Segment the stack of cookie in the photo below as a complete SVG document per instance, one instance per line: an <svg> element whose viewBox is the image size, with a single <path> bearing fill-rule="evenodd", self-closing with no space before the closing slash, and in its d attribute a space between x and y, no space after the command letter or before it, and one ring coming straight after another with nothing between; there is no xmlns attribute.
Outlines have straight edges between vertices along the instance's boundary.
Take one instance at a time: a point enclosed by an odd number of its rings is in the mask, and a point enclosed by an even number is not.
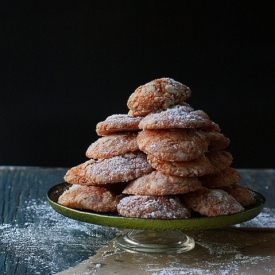
<svg viewBox="0 0 275 275"><path fill-rule="evenodd" d="M191 95L191 90L186 86L170 78L161 78L150 82L137 88L128 100L129 114L113 115L96 125L96 131L100 138L87 149L86 156L91 159L69 170L64 178L66 182L71 183L72 187L60 196L59 203L73 208L86 209L101 212L118 212L121 216L130 217L160 219L168 219L189 218L195 213L208 216L214 216L231 214L243 211L245 206L255 203L255 199L249 190L239 185L240 176L236 169L230 167L233 159L230 153L223 150L231 143L222 133L218 125L212 121L206 113L200 110L195 110L185 102Z"/></svg>

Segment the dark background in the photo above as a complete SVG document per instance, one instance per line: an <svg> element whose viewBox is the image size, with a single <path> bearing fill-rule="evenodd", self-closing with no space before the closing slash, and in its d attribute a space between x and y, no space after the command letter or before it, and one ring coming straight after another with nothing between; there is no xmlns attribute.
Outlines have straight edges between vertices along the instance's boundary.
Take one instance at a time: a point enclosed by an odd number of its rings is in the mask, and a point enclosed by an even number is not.
<svg viewBox="0 0 275 275"><path fill-rule="evenodd" d="M194 93L188 101L194 108L204 110L212 120L219 124L224 134L232 140L228 149L234 157L233 166L237 168L274 168L274 125L275 113L273 109L274 101L274 66L275 62L274 43L275 1L189 1L1 1L0 6L1 33L0 44L1 63L0 78L0 124L1 128L0 143L0 165L24 165L70 167L86 161L85 153L88 146L98 138L95 132L95 125L110 115L127 113L127 99L138 86L160 77L171 77L189 86Z"/></svg>

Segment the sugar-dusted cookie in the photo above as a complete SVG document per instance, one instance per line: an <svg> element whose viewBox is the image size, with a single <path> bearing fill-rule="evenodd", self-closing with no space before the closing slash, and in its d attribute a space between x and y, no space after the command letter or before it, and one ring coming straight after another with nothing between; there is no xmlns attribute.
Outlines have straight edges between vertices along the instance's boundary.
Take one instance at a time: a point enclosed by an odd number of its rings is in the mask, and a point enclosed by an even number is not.
<svg viewBox="0 0 275 275"><path fill-rule="evenodd" d="M211 164L215 167L216 171L216 173L222 170L223 170L231 165L233 161L233 157L232 157L231 153L223 150L215 150L205 153Z"/></svg>
<svg viewBox="0 0 275 275"><path fill-rule="evenodd" d="M126 217L140 218L153 219L181 219L190 217L190 212L188 208L176 197L172 196L143 196L135 195L133 196L128 196L121 199L117 207L119 214Z"/></svg>
<svg viewBox="0 0 275 275"><path fill-rule="evenodd" d="M207 123L201 127L199 128L205 132L220 132L221 130L218 124L217 124L211 120L210 119L208 115L204 111L200 110L192 110L192 112L190 112L194 115L197 115L203 118L209 122L210 120L210 123Z"/></svg>
<svg viewBox="0 0 275 275"><path fill-rule="evenodd" d="M212 122L205 112L199 110L193 111L189 107L185 105L176 105L165 110L156 112L155 113L151 113L146 116L140 121L139 126L140 129L161 129L182 128L197 128L206 127L210 126Z"/></svg>
<svg viewBox="0 0 275 275"><path fill-rule="evenodd" d="M182 200L185 204L196 212L200 213L201 215L210 216L218 216L238 213L239 212L244 211L244 209L240 203L236 201L236 199L224 191L217 189L208 189L204 187L196 191L181 195Z"/></svg>
<svg viewBox="0 0 275 275"><path fill-rule="evenodd" d="M204 132L196 129L166 129L162 130L144 130L138 133L137 142L139 149L148 154L153 154L156 158L169 161L186 161L198 158L199 157L208 150L209 140Z"/></svg>
<svg viewBox="0 0 275 275"><path fill-rule="evenodd" d="M89 158L99 159L108 158L120 155L122 155L129 152L133 152L139 150L136 140L137 134L136 132L122 132L124 133L119 133L106 136L100 138L89 146L86 152L86 156Z"/></svg>
<svg viewBox="0 0 275 275"><path fill-rule="evenodd" d="M152 155L148 155L147 159L151 166L157 170L162 172L162 173L176 176L185 177L199 177L208 174L213 174L216 170L205 155L202 155L200 158L188 161L170 161L160 160Z"/></svg>
<svg viewBox="0 0 275 275"><path fill-rule="evenodd" d="M226 168L217 173L210 175L206 175L199 178L199 180L202 184L204 186L208 188L218 188L227 186L231 185L240 181L241 177L240 173L235 169L231 167L226 167Z"/></svg>
<svg viewBox="0 0 275 275"><path fill-rule="evenodd" d="M237 183L236 183L229 186L223 187L221 189L233 196L241 205L245 207L246 206L252 205L256 203L256 199L255 198L250 190L244 187Z"/></svg>
<svg viewBox="0 0 275 275"><path fill-rule="evenodd" d="M223 149L229 146L230 142L230 139L226 137L222 134L218 132L205 132L206 136L209 138L210 142L209 146L209 150Z"/></svg>
<svg viewBox="0 0 275 275"><path fill-rule="evenodd" d="M96 126L96 131L98 135L103 136L108 135L119 132L130 131L138 131L139 129L138 125L142 118L143 117L136 116L136 117L126 114L115 114L106 118L106 120L98 123Z"/></svg>
<svg viewBox="0 0 275 275"><path fill-rule="evenodd" d="M126 154L106 159L97 160L91 159L82 164L81 164L70 169L66 174L64 178L65 181L72 184L91 185L100 185L110 183L126 182L134 179L146 174L150 173L153 169L147 161L146 156L143 152L137 151L135 152Z"/></svg>
<svg viewBox="0 0 275 275"><path fill-rule="evenodd" d="M125 188L122 193L124 194L145 195L158 195L162 196L165 195L169 195L180 194L194 191L201 188L201 184L198 179L199 178L193 177L194 178L181 177L164 174L159 171L153 171L151 173L138 178L130 182Z"/></svg>
<svg viewBox="0 0 275 275"><path fill-rule="evenodd" d="M91 186L73 185L61 195L58 200L59 204L66 206L70 208L90 210L98 212L117 212L117 205L119 201L122 196L119 196L120 193L112 188L105 187L99 186ZM117 188L120 189L122 188Z"/></svg>
<svg viewBox="0 0 275 275"><path fill-rule="evenodd" d="M161 79L156 79L148 83L137 88L130 96L127 103L129 109L131 114L135 116L144 116L151 112L154 112L158 110L166 109L171 106L182 103L191 96L191 92L190 88L181 83L170 78L159 78Z"/></svg>

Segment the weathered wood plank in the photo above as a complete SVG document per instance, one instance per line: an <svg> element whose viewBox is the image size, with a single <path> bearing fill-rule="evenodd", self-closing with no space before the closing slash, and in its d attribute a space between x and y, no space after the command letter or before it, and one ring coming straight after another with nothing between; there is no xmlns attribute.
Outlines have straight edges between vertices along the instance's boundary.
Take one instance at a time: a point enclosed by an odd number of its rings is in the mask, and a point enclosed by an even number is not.
<svg viewBox="0 0 275 275"><path fill-rule="evenodd" d="M266 207L273 208L275 209L275 169L240 169L237 171L239 171L242 177L240 183L240 184L244 186L252 189L262 194L266 199Z"/></svg>
<svg viewBox="0 0 275 275"><path fill-rule="evenodd" d="M7 226L10 226L16 228L24 227L26 221L24 211L19 211L26 207L25 204L26 201L40 199L45 200L45 194L50 187L56 183L61 182L66 169L52 169L33 167L4 167L0 169L0 214L1 212L0 222L3 226L2 231L6 232L8 231ZM35 274L28 268L28 264L24 263L22 258L16 252L16 244L15 249L11 249L8 242L7 244L3 239L3 235L1 235L0 244L1 244L0 263L0 274ZM13 231L9 229L9 234L13 234Z"/></svg>
<svg viewBox="0 0 275 275"><path fill-rule="evenodd" d="M116 229L86 224L68 219L55 212L50 206L46 200L46 194L49 188L56 184L63 182L63 177L67 169L56 169L33 167L0 167L0 274L18 275L31 274L41 274L49 275L73 266L82 261L95 254L97 250L109 240L113 238L117 231Z"/></svg>

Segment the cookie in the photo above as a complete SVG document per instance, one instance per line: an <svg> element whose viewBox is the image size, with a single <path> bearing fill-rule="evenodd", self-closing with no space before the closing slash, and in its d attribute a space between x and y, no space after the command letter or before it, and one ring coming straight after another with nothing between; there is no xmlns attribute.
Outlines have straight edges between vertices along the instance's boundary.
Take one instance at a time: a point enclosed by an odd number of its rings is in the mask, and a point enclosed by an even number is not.
<svg viewBox="0 0 275 275"><path fill-rule="evenodd" d="M211 122L211 123L206 125L202 127L199 128L205 132L220 132L221 130L219 126L219 125L212 121Z"/></svg>
<svg viewBox="0 0 275 275"><path fill-rule="evenodd" d="M147 155L147 159L151 166L157 170L162 172L162 173L176 176L185 177L199 177L207 174L211 174L215 173L216 169L217 168L213 167L207 157L204 155L197 159L188 161L179 161L181 162L176 161L172 162L172 161L159 160L159 159L152 155Z"/></svg>
<svg viewBox="0 0 275 275"><path fill-rule="evenodd" d="M217 216L233 214L244 211L243 206L238 202L229 194L222 190L216 189L208 189L204 187L194 192L189 193L181 195L183 202L194 211L199 213L205 216Z"/></svg>
<svg viewBox="0 0 275 275"><path fill-rule="evenodd" d="M161 79L156 79L148 83L137 88L130 96L128 100L127 105L130 110L131 115L136 116L144 116L152 112L159 110L166 109L171 106L182 103L191 96L191 92L190 88L181 83L174 80L170 78L159 78Z"/></svg>
<svg viewBox="0 0 275 275"><path fill-rule="evenodd" d="M146 174L150 173L153 169L147 161L146 156L143 152L137 151L138 152L128 153L123 155L117 156L111 158L98 160L90 159L84 163L70 169L66 174L64 178L65 181L72 184L91 185L101 185L109 183L127 182L134 179Z"/></svg>
<svg viewBox="0 0 275 275"><path fill-rule="evenodd" d="M155 112L156 113L151 113L146 116L140 121L139 126L140 129L161 129L182 128L198 128L205 127L209 126L212 122L208 116L202 111L193 111L187 106L177 105L163 111Z"/></svg>
<svg viewBox="0 0 275 275"><path fill-rule="evenodd" d="M240 173L235 169L231 167L226 167L226 168L217 173L210 175L206 175L199 178L199 180L202 184L204 186L208 188L218 188L227 186L231 185L240 181L241 177Z"/></svg>
<svg viewBox="0 0 275 275"><path fill-rule="evenodd" d="M222 134L218 132L207 132L204 134L208 137L209 141L210 139L209 150L223 149L229 146L230 142L230 139L226 137Z"/></svg>
<svg viewBox="0 0 275 275"><path fill-rule="evenodd" d="M119 201L122 196L119 196L119 192L115 192L109 188L98 186L91 186L73 185L61 195L58 200L59 204L66 206L70 208L90 210L98 212L117 212L117 205Z"/></svg>
<svg viewBox="0 0 275 275"><path fill-rule="evenodd" d="M201 188L201 184L196 177L192 178L180 177L164 174L159 171L154 171L149 174L145 175L130 182L125 188L122 193L124 194L143 195L160 195L158 196L168 195L181 194L191 192Z"/></svg>
<svg viewBox="0 0 275 275"><path fill-rule="evenodd" d="M108 158L139 150L136 139L137 135L137 133L133 132L126 132L124 133L119 133L106 136L100 138L89 146L86 152L86 156L89 158L99 159Z"/></svg>
<svg viewBox="0 0 275 275"><path fill-rule="evenodd" d="M96 132L99 136L103 136L108 135L119 132L130 131L138 131L139 129L138 125L142 118L143 117L136 116L136 117L126 114L115 114L117 115L112 115L106 118L106 120L98 123L96 126Z"/></svg>
<svg viewBox="0 0 275 275"><path fill-rule="evenodd" d="M117 209L120 215L127 217L135 218L156 219L182 219L190 217L190 212L188 208L176 197L168 196L141 196L138 195L134 196L129 196L122 198L118 204Z"/></svg>
<svg viewBox="0 0 275 275"><path fill-rule="evenodd" d="M256 203L256 200L254 196L253 197L253 192L237 183L236 183L229 186L223 187L221 189L228 193L236 199L241 205L245 207L246 206L252 205Z"/></svg>
<svg viewBox="0 0 275 275"><path fill-rule="evenodd" d="M233 161L233 157L232 157L231 153L223 150L216 150L205 153L211 164L215 167L215 173L217 173L222 170L223 170L231 165Z"/></svg>
<svg viewBox="0 0 275 275"><path fill-rule="evenodd" d="M209 140L203 131L193 129L168 129L164 130L144 130L139 133L137 138L137 142L139 149L148 154L154 155L157 158L161 160L174 161L186 161L198 158L199 157L208 150Z"/></svg>

